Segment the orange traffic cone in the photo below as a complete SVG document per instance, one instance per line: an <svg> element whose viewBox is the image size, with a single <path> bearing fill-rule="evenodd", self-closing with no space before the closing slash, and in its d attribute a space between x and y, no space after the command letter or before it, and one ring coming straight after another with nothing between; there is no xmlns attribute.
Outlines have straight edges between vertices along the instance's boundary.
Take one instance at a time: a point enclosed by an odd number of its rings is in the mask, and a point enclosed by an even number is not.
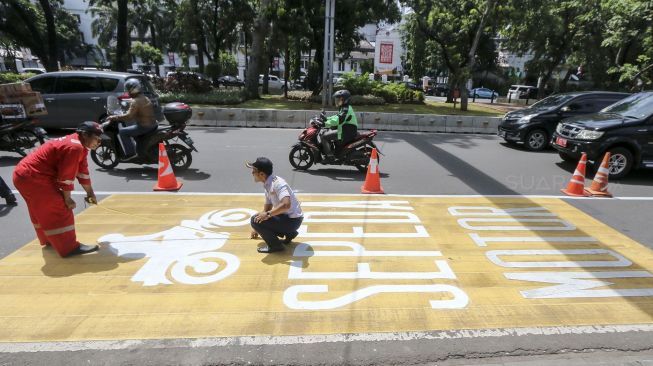
<svg viewBox="0 0 653 366"><path fill-rule="evenodd" d="M581 158L566 189L562 189L561 191L566 194L570 196L585 196L584 191L585 175L587 160L587 156L584 152Z"/></svg>
<svg viewBox="0 0 653 366"><path fill-rule="evenodd" d="M177 181L168 158L166 149L163 143L159 143L159 154L158 177L158 183L153 187L154 191L176 191L181 188L183 184Z"/></svg>
<svg viewBox="0 0 653 366"><path fill-rule="evenodd" d="M601 197L612 197L612 194L607 190L608 184L609 170L610 152L607 152L604 156L603 160L596 174L590 187L585 189L586 195Z"/></svg>
<svg viewBox="0 0 653 366"><path fill-rule="evenodd" d="M376 148L373 148L368 166L366 178L364 184L361 188L361 193L372 194L383 194L384 192L381 186L380 182L380 178L378 166L378 157Z"/></svg>

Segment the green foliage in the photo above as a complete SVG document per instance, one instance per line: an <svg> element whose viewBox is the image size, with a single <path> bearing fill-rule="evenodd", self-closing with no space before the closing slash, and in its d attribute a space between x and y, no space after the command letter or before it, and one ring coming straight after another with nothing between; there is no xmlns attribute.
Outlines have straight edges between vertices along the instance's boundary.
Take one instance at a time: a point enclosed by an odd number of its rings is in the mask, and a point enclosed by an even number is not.
<svg viewBox="0 0 653 366"><path fill-rule="evenodd" d="M306 102L310 102L321 103L323 98L319 95L313 95L312 92L308 91L289 91L287 94L287 99L292 100Z"/></svg>
<svg viewBox="0 0 653 366"><path fill-rule="evenodd" d="M231 90L212 90L211 92L205 93L194 93L172 92L166 92L159 95L159 99L161 103L166 103L178 101L190 104L228 105L238 104L244 102L245 98L242 92Z"/></svg>
<svg viewBox="0 0 653 366"><path fill-rule="evenodd" d="M4 72L0 73L0 84L14 83L21 82L33 76L35 76L35 74L28 73L24 74L20 74L11 72Z"/></svg>
<svg viewBox="0 0 653 366"><path fill-rule="evenodd" d="M163 64L163 58L161 50L158 49L148 44L137 41L133 42L131 47L131 51L134 56L140 57L145 64L150 66L156 64Z"/></svg>
<svg viewBox="0 0 653 366"><path fill-rule="evenodd" d="M384 105L386 102L384 98L379 97L371 95L353 95L350 100L350 104L355 106L360 105Z"/></svg>
<svg viewBox="0 0 653 366"><path fill-rule="evenodd" d="M347 89L353 96L366 96L370 95L376 97L381 98L388 103L421 103L425 100L422 92L412 90L406 87L405 84L395 83L384 84L378 81L370 80L368 74L357 76L352 73L347 73L343 75L343 84L335 89Z"/></svg>

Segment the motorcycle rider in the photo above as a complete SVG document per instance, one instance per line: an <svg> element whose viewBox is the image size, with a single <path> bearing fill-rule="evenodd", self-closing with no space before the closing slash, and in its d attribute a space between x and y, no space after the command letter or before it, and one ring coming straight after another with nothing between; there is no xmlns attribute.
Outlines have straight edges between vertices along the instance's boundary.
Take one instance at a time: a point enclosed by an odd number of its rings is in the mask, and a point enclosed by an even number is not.
<svg viewBox="0 0 653 366"><path fill-rule="evenodd" d="M118 139L125 154L125 160L129 160L138 156L134 138L151 132L157 129L158 125L155 115L154 108L151 102L147 97L143 95L141 82L138 79L132 78L125 81L125 90L132 99L129 109L126 114L110 116L107 119L107 123L118 121L135 121L136 125L120 128Z"/></svg>
<svg viewBox="0 0 653 366"><path fill-rule="evenodd" d="M353 109L349 103L352 94L347 90L343 89L338 91L333 94L335 104L339 109L337 114L330 117L326 120L324 129L321 136L323 151L327 160L333 161L335 158L334 153L331 147L331 141L336 142L337 147L344 145L354 140L357 135L358 124L356 116Z"/></svg>

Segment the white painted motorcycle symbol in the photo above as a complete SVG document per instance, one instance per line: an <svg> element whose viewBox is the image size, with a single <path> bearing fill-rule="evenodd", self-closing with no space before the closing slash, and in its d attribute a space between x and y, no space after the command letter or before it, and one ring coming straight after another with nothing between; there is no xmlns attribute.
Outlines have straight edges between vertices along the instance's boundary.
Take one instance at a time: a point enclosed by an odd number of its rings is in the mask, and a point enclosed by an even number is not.
<svg viewBox="0 0 653 366"><path fill-rule="evenodd" d="M230 234L226 232L213 232L208 230L223 227L243 226L249 224L250 217L257 212L253 210L238 208L220 211L212 211L204 215L198 221L188 220L182 221L180 225L158 233L139 236L125 236L121 234L109 234L99 238L98 242L108 246L110 251L120 257L134 259L149 258L145 265L130 279L135 282L142 282L144 286L169 285L174 283L172 280L182 284L195 285L206 284L219 281L235 273L239 267L241 261L234 255L218 251L227 241ZM197 275L188 273L187 268L192 269ZM226 263L221 265L216 260Z"/></svg>

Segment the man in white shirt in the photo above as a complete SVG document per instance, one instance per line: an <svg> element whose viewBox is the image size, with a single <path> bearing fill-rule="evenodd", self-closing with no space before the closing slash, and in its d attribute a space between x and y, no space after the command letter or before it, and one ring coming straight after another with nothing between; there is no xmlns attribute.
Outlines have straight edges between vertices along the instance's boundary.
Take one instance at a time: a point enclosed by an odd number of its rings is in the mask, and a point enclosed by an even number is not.
<svg viewBox="0 0 653 366"><path fill-rule="evenodd" d="M258 253L271 253L285 250L279 237L284 237L283 243L288 244L298 235L297 231L301 225L303 219L303 215L300 204L291 188L283 178L273 175L273 163L265 157L258 157L254 163L246 163L247 168L251 168L255 182L263 183L266 198L263 210L252 217L251 222L252 229L251 238L255 239L261 236L268 246L258 248Z"/></svg>

